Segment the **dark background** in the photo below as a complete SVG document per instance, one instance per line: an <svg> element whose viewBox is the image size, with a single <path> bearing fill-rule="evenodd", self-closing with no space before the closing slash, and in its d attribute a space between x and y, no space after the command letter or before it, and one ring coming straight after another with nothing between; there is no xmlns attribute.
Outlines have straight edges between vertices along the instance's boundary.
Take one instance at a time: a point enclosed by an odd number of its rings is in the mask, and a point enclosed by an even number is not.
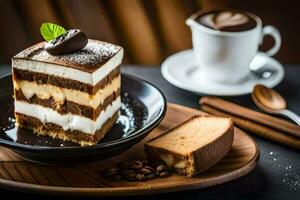
<svg viewBox="0 0 300 200"><path fill-rule="evenodd" d="M226 7L240 9L250 11L260 16L265 24L273 25L279 29L282 35L282 47L279 53L275 57L284 63L299 63L300 59L300 40L298 39L300 35L300 14L299 9L300 3L296 0L288 0L286 1L278 0L186 0L0 0L0 64L10 64L10 58L18 52L27 47L42 40L39 31L40 23L47 22L55 22L67 28L78 28L84 30L90 38L98 39L119 44L125 47L126 53L126 63L135 64L159 65L165 57L177 51L184 49L191 48L191 39L190 32L184 21L191 14L200 9ZM273 41L267 38L262 49L266 49L271 46Z"/></svg>
<svg viewBox="0 0 300 200"><path fill-rule="evenodd" d="M168 101L196 108L200 107L197 103L199 97L188 92L179 89L172 86L161 77L158 67L163 59L174 52L184 49L191 48L191 39L190 32L184 22L189 15L200 9L226 7L246 10L255 13L263 19L264 24L273 25L279 29L282 35L282 48L275 57L281 62L285 64L286 74L284 81L275 88L286 97L290 108L300 114L299 74L300 70L300 39L300 21L300 1L294 0L165 0L0 0L0 63L8 65L0 66L0 72L1 76L10 72L10 58L19 51L42 40L39 31L40 24L47 21L57 23L67 28L79 28L85 31L89 37L119 44L125 47L126 55L126 63L139 64L135 67L123 68L124 72L130 73L147 80L160 87L166 96ZM128 197L123 199L204 199L295 199L300 199L299 179L300 175L299 152L258 137L254 137L261 149L260 160L257 167L245 177L217 186L200 190L148 196ZM249 95L228 99L254 109L254 106ZM12 197L31 197L31 195L10 191L0 190L0 198L4 199L6 195ZM269 38L265 42L262 49L266 49L271 46L273 41ZM140 67L145 64L155 66L151 68ZM47 199L45 195L37 195L36 198ZM66 197L49 197L53 199L66 199ZM117 199L111 197L96 199Z"/></svg>

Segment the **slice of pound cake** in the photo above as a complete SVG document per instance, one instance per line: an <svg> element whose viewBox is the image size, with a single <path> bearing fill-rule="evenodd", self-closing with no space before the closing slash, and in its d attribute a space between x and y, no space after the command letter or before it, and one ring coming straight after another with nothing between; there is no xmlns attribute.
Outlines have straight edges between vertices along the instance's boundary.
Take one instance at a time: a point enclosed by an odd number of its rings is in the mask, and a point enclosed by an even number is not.
<svg viewBox="0 0 300 200"><path fill-rule="evenodd" d="M233 142L234 132L233 123L230 118L217 117L211 116L195 116L180 125L165 133L157 137L152 139L145 144L145 151L148 159L151 162L163 161L168 167L170 169L186 176L191 177L208 168L215 164L227 154L231 148Z"/></svg>

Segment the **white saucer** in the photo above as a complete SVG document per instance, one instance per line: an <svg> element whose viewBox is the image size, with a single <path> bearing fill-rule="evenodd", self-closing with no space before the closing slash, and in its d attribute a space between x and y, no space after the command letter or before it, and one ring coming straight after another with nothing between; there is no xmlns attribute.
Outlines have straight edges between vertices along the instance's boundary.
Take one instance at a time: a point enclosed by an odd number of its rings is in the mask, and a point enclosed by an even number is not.
<svg viewBox="0 0 300 200"><path fill-rule="evenodd" d="M284 76L284 70L282 65L278 61L271 57L270 57L263 53L259 52L254 59L251 64L254 69L256 65L260 66L265 63L274 73L269 77L260 79L252 74L243 82L238 84L232 85L227 85L215 82L211 82L206 80L201 80L199 76L201 72L198 67L194 57L193 51L190 49L175 54L169 57L162 63L161 70L163 77L169 82L175 86L185 90L187 90L197 94L203 94L221 96L235 96L247 94L252 92L254 85L258 84L262 84L272 88L273 87L280 83Z"/></svg>

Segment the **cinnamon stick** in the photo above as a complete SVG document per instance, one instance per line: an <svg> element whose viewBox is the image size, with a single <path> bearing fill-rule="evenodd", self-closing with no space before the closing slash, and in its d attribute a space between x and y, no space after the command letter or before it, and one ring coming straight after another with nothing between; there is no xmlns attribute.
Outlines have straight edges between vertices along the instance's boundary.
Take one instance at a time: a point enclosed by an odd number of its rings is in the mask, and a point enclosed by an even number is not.
<svg viewBox="0 0 300 200"><path fill-rule="evenodd" d="M267 139L287 146L295 149L300 150L300 140L297 136L300 132L298 126L291 123L287 121L263 114L249 109L227 101L214 97L203 97L200 101L201 106L201 110L211 114L221 116L230 117L234 120L235 125L239 127L256 135L263 137Z"/></svg>
<svg viewBox="0 0 300 200"><path fill-rule="evenodd" d="M204 97L200 99L200 104L202 105L204 104L220 110L221 111L238 116L239 117L248 119L257 123L259 123L279 131L285 132L296 137L300 138L300 126L297 125L289 122L283 119L277 118L270 115L264 114L250 109L236 104L216 97Z"/></svg>

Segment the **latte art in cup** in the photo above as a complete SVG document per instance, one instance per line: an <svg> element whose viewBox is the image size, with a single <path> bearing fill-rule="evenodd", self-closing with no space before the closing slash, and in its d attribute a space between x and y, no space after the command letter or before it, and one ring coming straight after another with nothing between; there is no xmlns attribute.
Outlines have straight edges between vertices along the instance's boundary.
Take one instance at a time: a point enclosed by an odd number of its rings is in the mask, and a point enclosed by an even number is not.
<svg viewBox="0 0 300 200"><path fill-rule="evenodd" d="M262 28L262 20L257 16L248 12L229 9L230 10L202 10L194 14L186 20L186 24L191 27L194 57L198 64L197 69L193 73L198 79L232 85L242 83L251 77L250 64L258 52L258 48L262 42L263 37L266 35L272 36L276 42L272 48L265 52L268 56L271 56L278 52L281 44L281 39L279 31L274 27L269 25Z"/></svg>
<svg viewBox="0 0 300 200"><path fill-rule="evenodd" d="M223 10L225 11L215 11L209 12L199 16L196 20L199 23L205 26L215 30L226 31L230 31L235 32L248 30L254 28L257 24L255 20L251 17L245 13L241 12L233 11L227 11Z"/></svg>

